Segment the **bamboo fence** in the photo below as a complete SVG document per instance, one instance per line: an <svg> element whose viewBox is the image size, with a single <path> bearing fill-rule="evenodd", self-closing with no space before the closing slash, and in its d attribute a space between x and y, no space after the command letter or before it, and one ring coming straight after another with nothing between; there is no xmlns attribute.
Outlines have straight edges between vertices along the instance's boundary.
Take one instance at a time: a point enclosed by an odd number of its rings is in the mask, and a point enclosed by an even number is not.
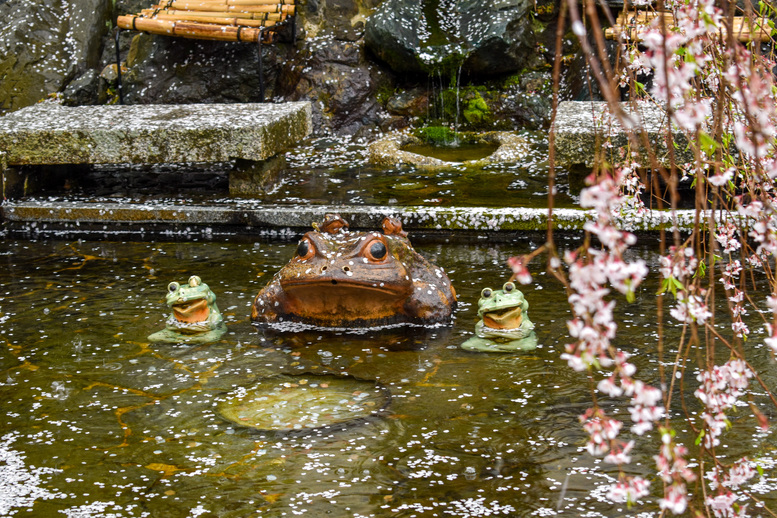
<svg viewBox="0 0 777 518"><path fill-rule="evenodd" d="M661 13L646 11L633 12L621 13L618 17L615 25L605 30L605 37L609 39L616 39L622 35L631 40L640 41L646 29L634 27L636 23L645 24L657 19ZM752 22L743 17L735 17L733 21L733 30L739 42L755 41L766 42L771 40L771 31L768 27L766 18ZM663 13L664 20L669 31L676 25L672 13ZM722 33L725 38L727 32L724 26Z"/></svg>

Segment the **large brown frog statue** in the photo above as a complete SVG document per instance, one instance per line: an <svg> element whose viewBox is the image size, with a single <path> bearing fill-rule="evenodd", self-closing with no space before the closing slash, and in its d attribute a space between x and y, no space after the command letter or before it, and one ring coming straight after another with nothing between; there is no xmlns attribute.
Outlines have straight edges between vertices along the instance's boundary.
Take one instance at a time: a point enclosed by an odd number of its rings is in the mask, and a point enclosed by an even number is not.
<svg viewBox="0 0 777 518"><path fill-rule="evenodd" d="M256 297L252 311L252 320L261 323L297 322L318 327L339 328L362 328L404 323L413 324L432 324L449 322L456 304L456 296L449 279L443 270L427 261L413 249L399 221L392 218L384 218L382 232L352 232L348 230L348 223L337 215L327 215L323 223L314 225L315 230L305 234L299 243L295 256Z"/></svg>

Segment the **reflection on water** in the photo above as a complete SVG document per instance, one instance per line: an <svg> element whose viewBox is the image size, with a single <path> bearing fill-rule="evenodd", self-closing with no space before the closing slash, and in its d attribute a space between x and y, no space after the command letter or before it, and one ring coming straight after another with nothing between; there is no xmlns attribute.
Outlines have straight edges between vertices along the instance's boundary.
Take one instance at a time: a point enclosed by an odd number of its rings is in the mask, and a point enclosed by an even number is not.
<svg viewBox="0 0 777 518"><path fill-rule="evenodd" d="M602 486L613 481L617 471L583 452L584 436L577 419L588 403L585 380L557 358L566 341L566 305L559 284L537 271L534 284L524 288L540 346L530 353L501 355L469 353L458 348L474 332L476 301L483 286L501 285L508 275L504 260L529 250L529 240L496 245L483 241L468 245L430 243L416 248L448 271L462 301L452 328L356 334L342 332L266 333L253 327L248 318L252 297L293 254L296 243L220 243L0 242L0 337L0 394L6 416L0 425L0 516L136 517L355 516L621 516L643 511L659 516L656 507L626 509L604 501ZM257 430L227 421L215 410L224 397L269 376L336 373L377 382L391 392L391 403L381 416L344 427L278 433ZM219 342L206 346L149 344L145 338L168 318L164 298L169 281L206 274L229 329ZM654 310L656 284L643 286L634 304L618 303L619 345L632 352L643 377L654 378L658 359L640 353L640 345L655 339ZM746 407L733 417L732 448L720 452L732 458L754 448L767 472L755 495L774 505L774 433L758 431ZM754 349L754 358L771 387L777 382L775 370L766 350ZM642 450L628 469L648 476L654 469L650 448ZM604 401L610 413L627 420L624 404ZM640 252L653 267L657 256L647 249ZM670 327L666 340L670 345L679 331Z"/></svg>

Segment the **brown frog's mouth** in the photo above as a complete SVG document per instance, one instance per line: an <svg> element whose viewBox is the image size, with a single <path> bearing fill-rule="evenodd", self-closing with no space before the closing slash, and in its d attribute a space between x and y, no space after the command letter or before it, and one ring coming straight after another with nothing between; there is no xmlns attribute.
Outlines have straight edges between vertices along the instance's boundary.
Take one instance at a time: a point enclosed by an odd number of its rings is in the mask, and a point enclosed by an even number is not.
<svg viewBox="0 0 777 518"><path fill-rule="evenodd" d="M304 319L328 326L343 325L353 321L381 321L396 318L401 312L410 290L406 287L385 284L381 286L381 281L355 281L329 278L297 281L282 283L286 296L284 302L287 312Z"/></svg>
<svg viewBox="0 0 777 518"><path fill-rule="evenodd" d="M312 290L331 289L338 292L352 290L356 292L360 291L386 294L387 295L403 295L408 291L406 286L396 286L392 284L387 284L380 281L357 281L339 278L325 278L323 279L294 279L283 281L281 283L284 290L292 292L299 293L305 290Z"/></svg>
<svg viewBox="0 0 777 518"><path fill-rule="evenodd" d="M504 308L490 311L483 314L483 323L488 327L496 329L515 329L521 326L522 320L522 311L521 306L512 306Z"/></svg>
<svg viewBox="0 0 777 518"><path fill-rule="evenodd" d="M172 305L173 314L176 320L181 322L192 323L201 322L207 320L210 312L206 298L200 298L178 303Z"/></svg>

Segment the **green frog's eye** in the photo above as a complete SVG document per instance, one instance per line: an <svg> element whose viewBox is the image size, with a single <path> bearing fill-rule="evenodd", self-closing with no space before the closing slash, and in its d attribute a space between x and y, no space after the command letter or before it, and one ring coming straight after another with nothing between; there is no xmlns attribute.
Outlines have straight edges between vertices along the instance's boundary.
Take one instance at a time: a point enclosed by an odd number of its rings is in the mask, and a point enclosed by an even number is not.
<svg viewBox="0 0 777 518"><path fill-rule="evenodd" d="M481 297L484 298L490 298L493 294L493 290L490 288L484 288L481 293Z"/></svg>
<svg viewBox="0 0 777 518"><path fill-rule="evenodd" d="M307 238L303 238L298 245L297 254L298 257L303 260L307 259L311 257L315 254L315 248L311 242Z"/></svg>
<svg viewBox="0 0 777 518"><path fill-rule="evenodd" d="M180 286L179 283L175 282L171 282L168 286L168 288L169 292L173 293L177 291L178 290Z"/></svg>
<svg viewBox="0 0 777 518"><path fill-rule="evenodd" d="M515 285L511 282L506 282L503 287L503 291L506 293L511 293L516 289Z"/></svg>
<svg viewBox="0 0 777 518"><path fill-rule="evenodd" d="M190 287L195 287L199 286L202 282L200 277L198 276L191 276L189 279L188 283Z"/></svg>
<svg viewBox="0 0 777 518"><path fill-rule="evenodd" d="M385 243L382 240L376 239L369 243L365 249L366 254L367 258L373 261L380 261L386 258L388 250Z"/></svg>

